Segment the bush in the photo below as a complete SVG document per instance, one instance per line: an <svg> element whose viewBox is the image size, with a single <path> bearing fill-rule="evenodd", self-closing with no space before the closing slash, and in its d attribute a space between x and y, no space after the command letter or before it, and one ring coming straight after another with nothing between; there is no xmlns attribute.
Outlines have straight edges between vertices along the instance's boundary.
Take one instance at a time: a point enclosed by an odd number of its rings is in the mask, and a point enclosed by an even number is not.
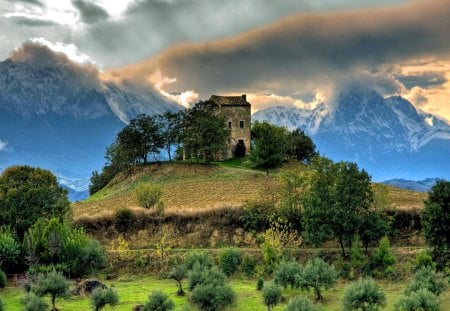
<svg viewBox="0 0 450 311"><path fill-rule="evenodd" d="M385 295L378 285L371 279L364 279L353 283L347 288L344 294L343 301L343 306L345 310L377 311L386 304L386 300Z"/></svg>
<svg viewBox="0 0 450 311"><path fill-rule="evenodd" d="M0 298L0 311L4 311L5 310L4 305L2 300Z"/></svg>
<svg viewBox="0 0 450 311"><path fill-rule="evenodd" d="M266 306L267 306L269 311L281 301L282 295L281 287L280 287L274 282L269 282L265 284L262 290L263 301Z"/></svg>
<svg viewBox="0 0 450 311"><path fill-rule="evenodd" d="M184 261L185 267L189 270L193 270L194 266L198 266L201 268L210 269L213 265L213 261L209 255L205 252L201 251L191 251L187 256Z"/></svg>
<svg viewBox="0 0 450 311"><path fill-rule="evenodd" d="M149 297L149 299L146 303L144 307L144 311L166 311L173 310L174 308L174 304L172 300L164 293L160 291L153 291Z"/></svg>
<svg viewBox="0 0 450 311"><path fill-rule="evenodd" d="M235 299L235 294L229 285L224 284L204 283L196 287L192 292L190 298L191 302L198 306L200 310L210 311L221 310L234 303Z"/></svg>
<svg viewBox="0 0 450 311"><path fill-rule="evenodd" d="M243 216L240 217L242 222L244 230L255 232L260 232L264 231L269 228L270 222L270 218L274 215L276 210L275 206L272 202L268 201L259 201L257 202L251 202L246 204L243 211Z"/></svg>
<svg viewBox="0 0 450 311"><path fill-rule="evenodd" d="M124 233L130 230L130 228L134 225L135 221L135 217L131 209L127 208L122 208L117 210L114 214L113 219L114 226L118 232L123 233Z"/></svg>
<svg viewBox="0 0 450 311"><path fill-rule="evenodd" d="M263 289L264 285L264 279L260 277L260 279L259 277L257 281L256 288L259 292L260 291Z"/></svg>
<svg viewBox="0 0 450 311"><path fill-rule="evenodd" d="M168 277L175 280L176 281L178 286L177 295L182 297L185 293L182 287L182 285L181 281L186 277L187 273L187 269L185 265L181 264L176 264L178 265L174 266L170 272Z"/></svg>
<svg viewBox="0 0 450 311"><path fill-rule="evenodd" d="M428 267L434 269L436 265L435 264L433 261L431 254L427 251L429 250L422 250L418 252L415 258L414 265L415 263L415 269L418 270L423 267Z"/></svg>
<svg viewBox="0 0 450 311"><path fill-rule="evenodd" d="M300 285L303 289L307 289L312 288L316 295L316 300L323 301L323 298L321 294L322 288L328 289L334 286L337 282L338 272L334 268L334 267L326 263L322 258L316 258L306 264L302 271L300 279Z"/></svg>
<svg viewBox="0 0 450 311"><path fill-rule="evenodd" d="M63 275L55 271L53 271L45 275L39 275L37 279L36 284L33 289L36 295L41 297L46 295L50 295L52 304L52 310L56 310L56 297L63 297L67 296L69 288L69 284Z"/></svg>
<svg viewBox="0 0 450 311"><path fill-rule="evenodd" d="M110 288L106 288L96 287L91 294L90 298L91 302L92 305L95 311L98 311L102 309L107 305L114 306L118 304L119 300L118 294L117 293L114 289Z"/></svg>
<svg viewBox="0 0 450 311"><path fill-rule="evenodd" d="M396 303L394 307L394 311L439 311L440 309L439 304L439 300L437 296L425 289L422 289L416 292L413 292L400 298Z"/></svg>
<svg viewBox="0 0 450 311"><path fill-rule="evenodd" d="M299 288L299 280L301 273L301 269L300 265L296 262L282 262L278 267L275 272L275 282L286 289L290 284L291 288Z"/></svg>
<svg viewBox="0 0 450 311"><path fill-rule="evenodd" d="M162 194L162 188L158 185L150 184L146 183L142 183L135 187L136 188L132 191L138 203L141 207L146 208L148 209L153 207L158 203L161 198Z"/></svg>
<svg viewBox="0 0 450 311"><path fill-rule="evenodd" d="M0 266L7 271L12 268L20 262L21 248L20 244L17 241L15 235L11 231L9 227L0 227Z"/></svg>
<svg viewBox="0 0 450 311"><path fill-rule="evenodd" d="M434 294L438 296L443 292L446 287L446 281L441 273L437 273L429 267L421 267L415 274L412 280L408 285L405 292L407 294L418 291L421 289L425 289Z"/></svg>
<svg viewBox="0 0 450 311"><path fill-rule="evenodd" d="M380 241L379 246L374 255L371 262L371 268L375 276L383 277L393 273L393 266L396 261L396 259L391 249L389 240L387 236L384 236Z"/></svg>
<svg viewBox="0 0 450 311"><path fill-rule="evenodd" d="M196 287L203 284L212 283L216 285L221 285L225 283L225 275L221 272L214 269L202 269L197 266L189 272L188 288L192 291Z"/></svg>
<svg viewBox="0 0 450 311"><path fill-rule="evenodd" d="M240 251L234 248L228 248L226 249L225 249L220 252L218 257L219 265L221 269L225 274L225 275L230 276L234 274L238 269L239 265L241 261L241 256Z"/></svg>
<svg viewBox="0 0 450 311"><path fill-rule="evenodd" d="M5 273L1 270L0 271L0 289L3 288L7 287L6 286L6 277Z"/></svg>
<svg viewBox="0 0 450 311"><path fill-rule="evenodd" d="M319 311L322 309L320 305L316 305L307 298L303 296L298 296L291 299L286 307L285 311Z"/></svg>
<svg viewBox="0 0 450 311"><path fill-rule="evenodd" d="M256 259L255 258L248 255L245 255L242 261L242 270L246 277L251 277L254 275L257 263Z"/></svg>
<svg viewBox="0 0 450 311"><path fill-rule="evenodd" d="M25 298L21 300L24 305L24 310L27 311L46 311L50 308L49 307L48 303L42 298L38 296L34 295L29 295Z"/></svg>

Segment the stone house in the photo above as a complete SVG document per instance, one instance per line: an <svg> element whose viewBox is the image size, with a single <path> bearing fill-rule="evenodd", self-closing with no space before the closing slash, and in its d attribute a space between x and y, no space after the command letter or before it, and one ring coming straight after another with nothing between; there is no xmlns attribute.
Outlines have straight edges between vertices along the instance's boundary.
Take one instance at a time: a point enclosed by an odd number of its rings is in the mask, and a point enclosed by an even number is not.
<svg viewBox="0 0 450 311"><path fill-rule="evenodd" d="M225 121L230 130L230 138L228 142L227 149L224 153L224 158L231 158L235 156L236 147L238 144L245 146L246 154L249 153L251 146L251 104L246 99L246 95L236 96L224 96L212 95L209 100L218 105L219 109L219 113L225 117Z"/></svg>

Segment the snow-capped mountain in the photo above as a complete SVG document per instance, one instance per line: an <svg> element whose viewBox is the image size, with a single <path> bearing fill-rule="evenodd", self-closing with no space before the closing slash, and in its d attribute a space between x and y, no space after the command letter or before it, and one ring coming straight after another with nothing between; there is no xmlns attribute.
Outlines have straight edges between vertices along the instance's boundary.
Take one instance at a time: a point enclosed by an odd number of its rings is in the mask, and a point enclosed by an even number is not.
<svg viewBox="0 0 450 311"><path fill-rule="evenodd" d="M98 71L93 67L79 65L72 63L66 58L60 61L60 55L49 62L37 65L34 61L8 59L0 63L0 143L0 170L15 164L27 164L49 169L58 175L61 183L76 192L85 191L88 185L86 181L94 170L98 170L103 166L105 149L113 140L117 132L132 118L141 113L154 114L182 109L179 105L166 99L150 87L136 86L126 80L119 83L100 80ZM70 181L82 181L80 185L75 185Z"/></svg>
<svg viewBox="0 0 450 311"><path fill-rule="evenodd" d="M339 94L334 105L321 105L311 110L301 110L294 107L272 107L257 112L252 116L253 120L266 121L292 129L300 128L313 138L321 154L336 160L354 161L367 170L378 181L395 178L402 178L419 180L431 177L441 177L450 178L450 167L447 163L450 155L450 126L444 121L432 115L418 112L412 104L402 97L396 96L384 98L374 90L359 87L346 90Z"/></svg>

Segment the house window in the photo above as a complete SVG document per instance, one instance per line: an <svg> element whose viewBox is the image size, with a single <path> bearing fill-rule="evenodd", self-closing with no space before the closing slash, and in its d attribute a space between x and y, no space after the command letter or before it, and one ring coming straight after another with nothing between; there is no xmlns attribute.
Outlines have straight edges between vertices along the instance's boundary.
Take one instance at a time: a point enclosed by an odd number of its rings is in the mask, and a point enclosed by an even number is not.
<svg viewBox="0 0 450 311"><path fill-rule="evenodd" d="M244 121L240 121L240 128L244 128Z"/></svg>
<svg viewBox="0 0 450 311"><path fill-rule="evenodd" d="M232 126L232 122L230 120L228 123L228 127L231 128Z"/></svg>

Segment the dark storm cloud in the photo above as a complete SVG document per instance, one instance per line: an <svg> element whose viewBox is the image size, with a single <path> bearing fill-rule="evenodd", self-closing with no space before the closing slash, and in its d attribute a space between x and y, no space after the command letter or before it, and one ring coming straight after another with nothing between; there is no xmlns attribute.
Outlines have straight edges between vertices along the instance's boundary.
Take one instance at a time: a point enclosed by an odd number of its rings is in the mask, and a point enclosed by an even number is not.
<svg viewBox="0 0 450 311"><path fill-rule="evenodd" d="M333 13L311 13L292 16L270 25L228 39L199 44L184 44L173 47L152 58L124 69L123 73L138 76L144 79L154 70L160 69L164 75L177 78L171 90L195 89L203 96L212 92L231 92L243 89L250 91L266 91L291 94L298 88L311 83L324 83L360 79L359 73L363 72L362 76L388 88L395 89L396 81L388 79L381 74L373 74L368 71L381 65L399 62L418 57L431 55L438 56L448 56L450 51L450 38L447 33L450 28L450 7L447 0L416 2L404 6Z"/></svg>
<svg viewBox="0 0 450 311"><path fill-rule="evenodd" d="M11 17L10 19L14 21L16 24L21 25L35 27L39 27L56 25L55 21L40 19L24 17L20 17L22 16L18 17Z"/></svg>
<svg viewBox="0 0 450 311"><path fill-rule="evenodd" d="M72 3L79 11L81 18L82 21L88 24L92 24L108 18L109 16L108 12L106 10L99 6L93 3L87 1L81 0L76 0L72 1Z"/></svg>
<svg viewBox="0 0 450 311"><path fill-rule="evenodd" d="M408 89L415 87L419 87L424 89L428 89L438 87L444 85L448 81L444 73L440 72L426 72L418 74L398 76L397 79L405 85Z"/></svg>

